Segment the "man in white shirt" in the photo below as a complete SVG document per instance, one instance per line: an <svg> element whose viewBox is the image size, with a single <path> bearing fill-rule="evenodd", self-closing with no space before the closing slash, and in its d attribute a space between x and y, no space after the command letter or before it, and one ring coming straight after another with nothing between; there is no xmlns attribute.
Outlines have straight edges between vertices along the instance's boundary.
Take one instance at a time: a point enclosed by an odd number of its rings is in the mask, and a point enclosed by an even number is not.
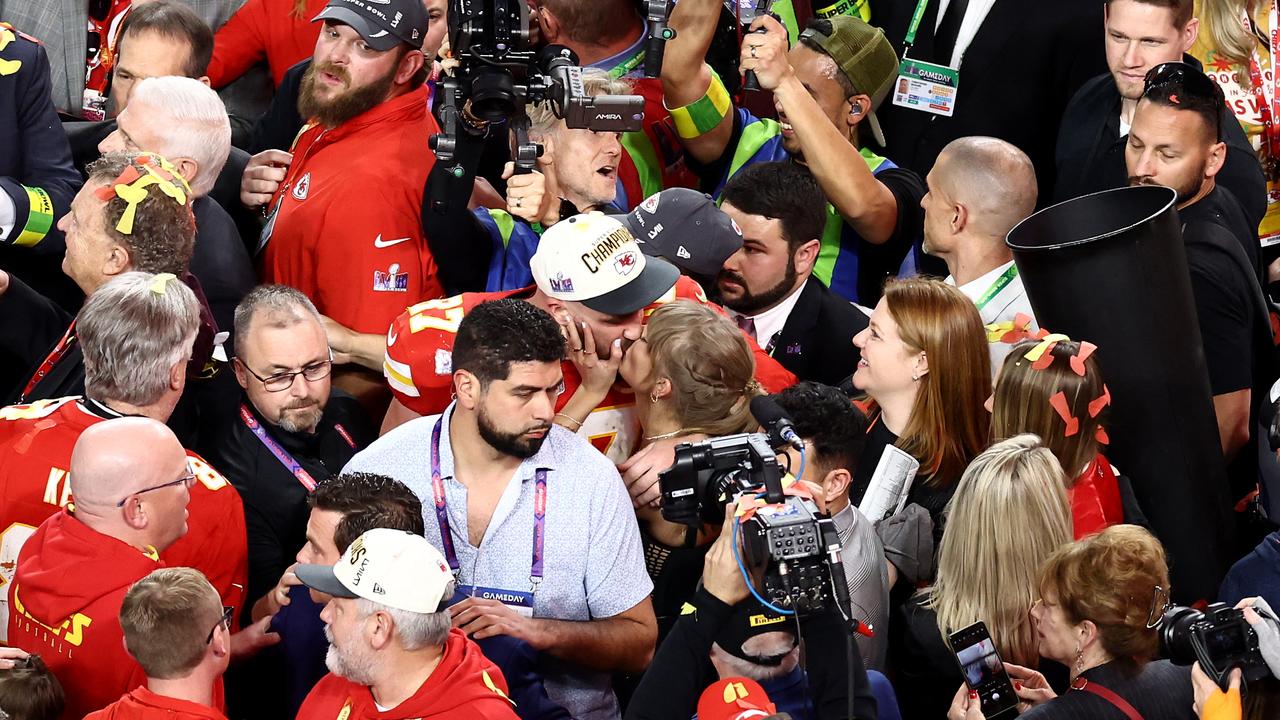
<svg viewBox="0 0 1280 720"><path fill-rule="evenodd" d="M1034 168L1026 154L1008 142L991 137L973 136L954 140L943 149L927 179L928 191L921 203L925 213L923 250L943 260L950 271L945 281L956 286L976 304L984 324L988 326L993 372L997 372L1011 346L1002 340L1014 328L1035 329L1034 315L1005 237L1010 230L1034 211L1038 193ZM1025 316L1027 322L1019 322L1019 315Z"/></svg>

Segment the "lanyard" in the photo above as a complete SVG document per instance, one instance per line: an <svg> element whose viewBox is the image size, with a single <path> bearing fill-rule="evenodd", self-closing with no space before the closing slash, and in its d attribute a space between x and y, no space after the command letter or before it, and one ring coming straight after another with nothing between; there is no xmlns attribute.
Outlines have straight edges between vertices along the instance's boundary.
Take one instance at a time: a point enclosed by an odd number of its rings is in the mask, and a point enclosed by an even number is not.
<svg viewBox="0 0 1280 720"><path fill-rule="evenodd" d="M271 437L243 403L239 407L240 418L245 425L254 435L298 481L309 493L316 489L317 483L314 479L289 452L282 447L275 439ZM356 446L350 435L341 425L335 424L335 428L346 443L354 450Z"/></svg>
<svg viewBox="0 0 1280 720"><path fill-rule="evenodd" d="M431 467L433 500L444 553L456 580L460 572L460 565L456 552L447 511L447 503L440 465L440 444L444 415L441 415L433 428L431 438ZM535 592L543 577L544 559L545 521L547 501L546 468L538 468L535 473L534 528L533 547L530 574L530 581Z"/></svg>
<svg viewBox="0 0 1280 720"><path fill-rule="evenodd" d="M53 369L76 341L74 319L69 327L53 350L47 356L27 383L18 399L18 403L25 403L28 396L35 388Z"/></svg>
<svg viewBox="0 0 1280 720"><path fill-rule="evenodd" d="M645 61L646 52L642 46L636 53L608 71L609 77L616 79L624 77Z"/></svg>
<svg viewBox="0 0 1280 720"><path fill-rule="evenodd" d="M1256 45L1253 49L1248 66L1251 88L1257 105L1262 126L1262 140L1260 149L1267 154L1262 163L1268 181L1275 179L1277 172L1276 164L1280 159L1280 128L1276 128L1275 117L1280 114L1280 97L1277 98L1275 78L1275 58L1280 49L1280 13L1278 13L1277 2L1273 0L1269 13L1268 40L1273 74L1271 86L1267 88ZM1246 29L1251 31L1252 23L1247 10L1242 10L1242 21ZM1269 192L1269 202L1279 199Z"/></svg>
<svg viewBox="0 0 1280 720"><path fill-rule="evenodd" d="M986 304L1007 287L1012 280L1018 276L1018 269L1016 264L1011 264L980 297L975 300L976 307L980 311L984 308Z"/></svg>
<svg viewBox="0 0 1280 720"><path fill-rule="evenodd" d="M909 50L914 43L919 26L922 20L923 15L927 7L929 0L918 0L910 22L903 44L903 58L905 58Z"/></svg>

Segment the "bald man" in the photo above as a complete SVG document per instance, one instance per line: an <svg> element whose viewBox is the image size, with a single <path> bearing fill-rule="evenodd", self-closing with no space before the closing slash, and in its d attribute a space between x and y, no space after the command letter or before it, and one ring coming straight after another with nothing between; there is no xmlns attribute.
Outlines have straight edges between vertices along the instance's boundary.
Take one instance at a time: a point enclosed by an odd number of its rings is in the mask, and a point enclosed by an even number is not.
<svg viewBox="0 0 1280 720"><path fill-rule="evenodd" d="M185 534L189 490L195 480L188 458L174 434L163 423L145 417L125 417L96 423L82 433L72 452L71 481L74 503L45 521L23 546L12 586L8 589L11 610L8 628L8 643L32 653L39 653L64 686L68 701L62 717L77 720L145 682L145 675L124 649L118 616L123 598L130 585L161 566L158 555Z"/></svg>
<svg viewBox="0 0 1280 720"><path fill-rule="evenodd" d="M976 304L984 323L988 326L993 374L1012 346L1001 341L1002 330L1010 329L1019 313L1030 319L1028 329L1035 330L1034 316L1011 252L1003 240L1010 230L1034 211L1037 198L1036 171L1027 155L1012 144L992 137L972 136L958 139L945 146L926 179L928 191L920 203L925 212L923 249L946 262L950 274L945 281L956 286Z"/></svg>

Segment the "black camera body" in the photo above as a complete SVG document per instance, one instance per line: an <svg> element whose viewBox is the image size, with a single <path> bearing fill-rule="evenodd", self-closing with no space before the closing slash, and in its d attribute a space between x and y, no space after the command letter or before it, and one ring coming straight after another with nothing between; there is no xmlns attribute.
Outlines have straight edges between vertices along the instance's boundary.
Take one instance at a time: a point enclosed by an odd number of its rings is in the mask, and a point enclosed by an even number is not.
<svg viewBox="0 0 1280 720"><path fill-rule="evenodd" d="M524 0L450 0L448 33L451 55L459 62L452 75L441 81L441 117L443 133L433 136L430 143L439 160L451 164L456 147L459 111L464 110L471 118L486 124L508 123L517 134L516 165L520 170L531 171L541 150L526 138L528 124L524 111L526 103L548 102L556 116L564 119L569 128L608 132L628 132L642 129L644 98L636 95L590 97L585 94L576 55L566 47L551 44L538 51L531 43L529 8Z"/></svg>
<svg viewBox="0 0 1280 720"><path fill-rule="evenodd" d="M674 464L659 474L664 519L690 527L685 543L691 544L700 525L723 523L725 504L744 493L765 495L766 504L741 523L744 563L750 568L764 568L762 595L772 605L804 616L835 605L847 618L848 590L840 557L839 537L830 519L821 516L813 501L782 492L782 471L767 435L755 433L712 438L702 442L677 444Z"/></svg>
<svg viewBox="0 0 1280 720"><path fill-rule="evenodd" d="M1189 665L1198 661L1202 669L1225 691L1228 685L1228 677L1232 668L1240 668L1245 682L1255 681L1270 676L1270 671L1261 654L1257 635L1240 610L1221 603L1216 603L1208 606L1204 612L1188 607L1175 606L1166 610L1161 620L1160 637L1161 654L1177 665Z"/></svg>

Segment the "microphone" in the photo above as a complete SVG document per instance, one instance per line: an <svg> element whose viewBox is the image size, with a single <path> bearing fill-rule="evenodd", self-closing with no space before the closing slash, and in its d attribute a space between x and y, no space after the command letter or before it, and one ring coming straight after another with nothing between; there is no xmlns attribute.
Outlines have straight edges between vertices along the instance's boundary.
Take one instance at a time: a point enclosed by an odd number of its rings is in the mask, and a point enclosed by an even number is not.
<svg viewBox="0 0 1280 720"><path fill-rule="evenodd" d="M803 442L796 432L791 420L777 402L766 396L757 396L750 401L750 411L752 415L765 429L769 437L770 444L775 450L784 445L790 445L798 451L804 452Z"/></svg>

